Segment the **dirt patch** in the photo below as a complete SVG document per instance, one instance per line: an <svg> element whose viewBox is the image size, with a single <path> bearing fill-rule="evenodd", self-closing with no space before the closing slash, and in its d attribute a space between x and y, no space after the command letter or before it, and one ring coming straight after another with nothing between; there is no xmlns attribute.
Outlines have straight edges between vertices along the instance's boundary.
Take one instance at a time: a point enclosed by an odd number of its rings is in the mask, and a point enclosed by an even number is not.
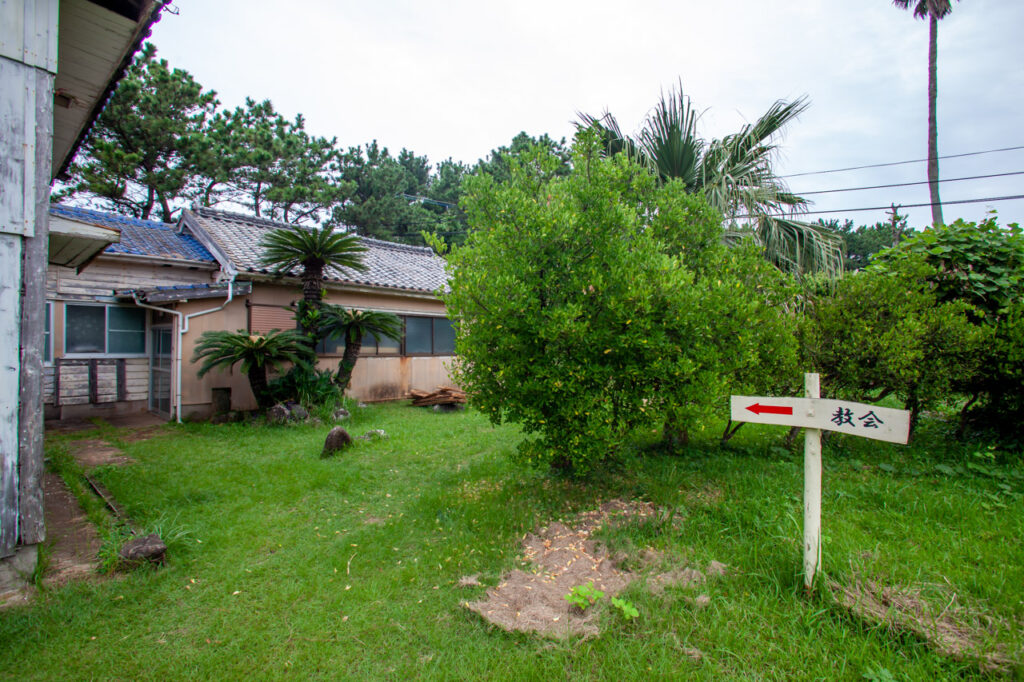
<svg viewBox="0 0 1024 682"><path fill-rule="evenodd" d="M44 584L50 587L60 586L74 580L95 576L98 565L97 556L102 542L95 528L87 519L78 502L58 476L52 473L45 473L43 477L44 511L46 522L47 542L50 546L49 567L44 576Z"/></svg>
<svg viewBox="0 0 1024 682"><path fill-rule="evenodd" d="M166 435L170 433L163 424L133 429L124 434L119 436L119 440L126 443L132 443L152 439L152 438Z"/></svg>
<svg viewBox="0 0 1024 682"><path fill-rule="evenodd" d="M708 486L703 488L690 490L685 493L685 500L690 506L708 507L717 505L723 499L723 493L721 489L714 487Z"/></svg>
<svg viewBox="0 0 1024 682"><path fill-rule="evenodd" d="M920 591L908 588L886 587L870 580L855 580L852 585L846 586L830 581L828 585L838 603L860 619L872 624L883 624L896 633L910 633L925 641L941 654L961 660L975 660L983 671L1008 672L1014 662L1001 651L983 652L987 633L981 622L958 603L956 594L950 595L945 607L939 610L923 599Z"/></svg>
<svg viewBox="0 0 1024 682"><path fill-rule="evenodd" d="M628 519L648 517L656 513L656 508L649 503L614 500L593 511L580 514L571 526L558 521L534 533L527 534L523 540L523 559L533 565L533 571L515 570L506 575L498 585L488 590L483 600L465 603L465 607L505 630L537 633L550 637L593 636L599 634L596 609L590 608L583 611L565 601L565 596L575 587L591 583L609 599L620 592L641 575L637 572L622 570L619 562L609 556L607 549L592 539L593 533L603 526ZM680 582L674 574L654 577L662 587ZM704 573L690 569L681 569L699 575L699 582L705 581ZM473 576L467 576L459 585L471 585Z"/></svg>
<svg viewBox="0 0 1024 682"><path fill-rule="evenodd" d="M122 465L131 464L135 462L119 449L102 440L79 440L70 444L70 450L76 461L86 470L105 465Z"/></svg>

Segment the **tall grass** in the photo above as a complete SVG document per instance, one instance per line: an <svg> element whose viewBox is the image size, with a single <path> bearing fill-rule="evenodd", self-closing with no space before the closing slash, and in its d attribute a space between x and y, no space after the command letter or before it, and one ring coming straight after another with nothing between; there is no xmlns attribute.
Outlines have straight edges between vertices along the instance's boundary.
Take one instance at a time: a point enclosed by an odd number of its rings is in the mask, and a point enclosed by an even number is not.
<svg viewBox="0 0 1024 682"><path fill-rule="evenodd" d="M712 437L679 454L645 456L641 447L582 482L512 467L507 458L521 436L514 427L492 428L479 413L441 414L400 405L353 409L352 434L382 427L389 439L360 442L331 461L318 458L328 426L275 427L188 424L148 441L121 444L137 464L103 468L96 473L138 526L171 528L175 536L166 568L71 586L47 594L36 605L0 613L0 674L43 679L309 678L314 679L863 679L935 679L982 675L975 661L945 658L922 640L854 617L823 594L807 598L801 587L801 457L780 446L785 433L770 427L747 427L724 449ZM919 586L938 603L952 593L988 623L986 647L1019 656L1024 642L1024 506L1019 453L1000 453L998 461L978 456L979 447L953 445L943 424L928 423L913 447L837 438L826 444L823 519L824 571L840 584L864 577L890 585ZM524 532L616 497L647 499L663 508L664 518L605 531L603 540L626 552L657 548L667 565L727 563L731 573L700 587L670 589L656 597L637 582L622 595L638 607L641 617L629 622L601 604L602 636L584 641L550 641L496 630L462 607L519 562L519 542ZM459 588L459 577L479 573L483 587ZM72 445L66 435L49 442L51 454ZM693 598L702 593L711 601L704 607Z"/></svg>

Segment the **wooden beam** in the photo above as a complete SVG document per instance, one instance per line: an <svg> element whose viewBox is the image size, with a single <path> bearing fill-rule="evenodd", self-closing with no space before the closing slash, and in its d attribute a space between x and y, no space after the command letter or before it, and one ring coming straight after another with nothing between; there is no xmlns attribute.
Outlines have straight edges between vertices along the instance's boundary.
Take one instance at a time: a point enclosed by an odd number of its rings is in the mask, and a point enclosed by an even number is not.
<svg viewBox="0 0 1024 682"><path fill-rule="evenodd" d="M45 539L42 481L44 466L43 439L43 410L44 378L43 353L45 338L44 319L48 254L48 244L50 155L53 91L53 77L48 73L37 71L37 116L35 154L35 236L25 239L22 265L21 376L19 410L19 533L21 544L37 544Z"/></svg>
<svg viewBox="0 0 1024 682"><path fill-rule="evenodd" d="M19 364L19 351L21 312L21 280L22 237L8 234L0 234L0 557L12 555L17 544L19 511L18 504L18 461L19 455L18 436Z"/></svg>

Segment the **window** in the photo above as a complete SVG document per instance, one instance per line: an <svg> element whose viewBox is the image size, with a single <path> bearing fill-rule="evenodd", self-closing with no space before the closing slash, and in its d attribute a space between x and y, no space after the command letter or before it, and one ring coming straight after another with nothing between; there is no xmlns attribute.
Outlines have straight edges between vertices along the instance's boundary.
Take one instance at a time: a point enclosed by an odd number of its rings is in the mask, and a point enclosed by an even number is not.
<svg viewBox="0 0 1024 682"><path fill-rule="evenodd" d="M450 355L454 354L455 333L450 321L446 318L432 317L422 317L406 316L405 321L405 354L410 355L424 354L437 355Z"/></svg>
<svg viewBox="0 0 1024 682"><path fill-rule="evenodd" d="M143 355L146 351L146 310L139 308L116 306L65 304L65 354Z"/></svg>
<svg viewBox="0 0 1024 682"><path fill-rule="evenodd" d="M454 355L455 333L450 321L446 318L417 316L400 316L403 320L403 339L393 340L382 336L376 340L372 334L366 334L362 340L360 355L367 356L432 355ZM341 336L321 341L316 350L320 355L340 355L344 352L345 344Z"/></svg>

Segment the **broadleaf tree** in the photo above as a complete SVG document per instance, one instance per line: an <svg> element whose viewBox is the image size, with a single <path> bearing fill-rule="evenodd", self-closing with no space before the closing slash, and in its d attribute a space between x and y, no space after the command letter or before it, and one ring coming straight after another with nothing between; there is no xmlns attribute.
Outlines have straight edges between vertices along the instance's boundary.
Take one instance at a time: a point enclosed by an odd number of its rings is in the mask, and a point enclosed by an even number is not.
<svg viewBox="0 0 1024 682"><path fill-rule="evenodd" d="M719 240L720 218L699 197L689 196L670 183L660 186L649 172L625 155L603 156L596 133L582 132L575 143L570 172L558 174L563 160L538 146L511 162L509 177L502 183L488 173L467 178L463 203L472 228L465 246L453 248L448 258L451 292L444 297L457 331L457 377L476 403L494 422L516 421L530 437L520 447L519 456L530 464L570 468L580 474L619 450L636 429L663 429L671 435L685 434L704 416L721 409L735 378L746 376L768 346L784 349L786 344L765 337L786 327L763 288L774 286L747 268L752 260L775 277L784 276L764 264L750 245L730 253ZM777 320L774 324L749 323L750 301L763 301L756 312ZM711 242L714 254L697 248Z"/></svg>

